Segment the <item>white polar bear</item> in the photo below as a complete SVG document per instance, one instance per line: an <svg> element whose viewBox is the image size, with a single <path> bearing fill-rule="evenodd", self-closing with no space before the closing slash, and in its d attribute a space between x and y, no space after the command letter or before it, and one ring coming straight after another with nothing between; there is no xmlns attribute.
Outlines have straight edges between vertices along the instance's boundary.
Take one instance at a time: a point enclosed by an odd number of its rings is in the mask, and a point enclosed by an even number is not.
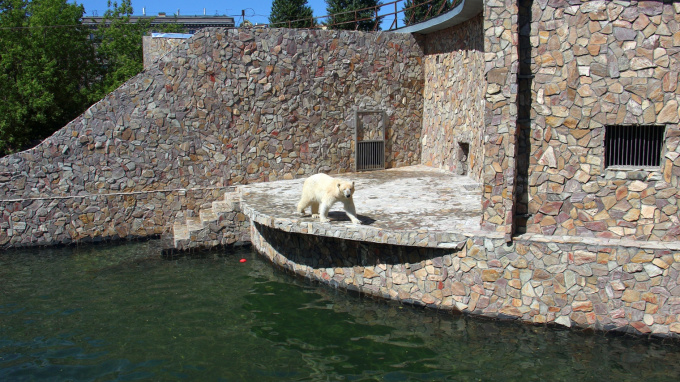
<svg viewBox="0 0 680 382"><path fill-rule="evenodd" d="M304 215L305 209L311 205L311 213L313 218L319 217L321 222L329 222L328 213L332 205L338 202L342 202L346 213L354 224L361 224L361 222L356 216L355 206L352 197L354 190L354 182L334 178L322 173L311 176L304 182L301 199L297 207L297 212Z"/></svg>

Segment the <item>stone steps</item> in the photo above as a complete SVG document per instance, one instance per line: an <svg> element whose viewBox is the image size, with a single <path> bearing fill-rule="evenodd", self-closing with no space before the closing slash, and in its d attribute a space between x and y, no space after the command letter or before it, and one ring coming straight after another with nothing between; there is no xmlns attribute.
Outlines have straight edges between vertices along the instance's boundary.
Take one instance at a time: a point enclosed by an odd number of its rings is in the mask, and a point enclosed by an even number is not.
<svg viewBox="0 0 680 382"><path fill-rule="evenodd" d="M168 248L164 248L164 252L188 251L223 246L249 243L249 223L240 210L240 197L237 191L225 192L224 199L203 204L196 217L193 211L188 211L178 214L178 218L172 226L171 240L166 240Z"/></svg>

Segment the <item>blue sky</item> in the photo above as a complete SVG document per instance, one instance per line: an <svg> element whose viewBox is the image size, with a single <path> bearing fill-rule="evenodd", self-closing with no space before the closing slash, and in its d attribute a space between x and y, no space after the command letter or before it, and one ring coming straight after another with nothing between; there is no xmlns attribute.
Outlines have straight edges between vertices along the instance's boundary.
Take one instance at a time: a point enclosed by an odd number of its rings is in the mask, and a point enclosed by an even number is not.
<svg viewBox="0 0 680 382"><path fill-rule="evenodd" d="M176 14L179 8L180 15L202 15L204 11L208 15L225 15L234 16L237 25L241 24L241 11L245 10L246 19L256 24L261 23L268 23L268 17L271 11L272 0L222 1L213 0L132 0L132 4L135 15L141 15L144 8L147 15L156 15L160 12L165 12L169 15ZM70 0L71 2L84 5L86 16L98 15L102 16L108 8L106 0ZM307 4L312 8L314 16L327 16L325 0L307 0ZM380 10L379 14L394 12L394 4ZM383 28L387 29L395 16L390 16L390 22L383 21ZM399 11L403 6L403 1L397 4ZM404 13L398 15L400 24ZM384 4L395 0L383 0Z"/></svg>
<svg viewBox="0 0 680 382"><path fill-rule="evenodd" d="M177 13L178 8L181 15L202 15L205 7L206 14L211 15L217 14L235 16L237 26L241 21L241 11L245 10L246 18L254 23L268 23L268 17L271 11L271 6L272 0L224 1L210 0L195 0L191 1L175 0L131 0L135 15L141 15L144 7L147 15L156 15L160 12L165 12L169 15ZM100 17L108 9L107 4L107 0L73 0L72 2L84 5L87 16L94 15L95 10ZM326 15L326 4L324 0L307 0L307 4L312 8L315 16L322 16Z"/></svg>

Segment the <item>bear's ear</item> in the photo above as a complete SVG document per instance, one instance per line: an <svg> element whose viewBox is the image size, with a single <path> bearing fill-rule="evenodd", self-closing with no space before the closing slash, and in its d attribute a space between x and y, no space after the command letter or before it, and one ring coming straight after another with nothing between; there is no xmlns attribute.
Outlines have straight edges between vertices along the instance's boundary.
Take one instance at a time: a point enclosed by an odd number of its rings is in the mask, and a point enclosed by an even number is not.
<svg viewBox="0 0 680 382"><path fill-rule="evenodd" d="M352 188L353 186L354 188L354 184L355 184L353 180L351 183Z"/></svg>

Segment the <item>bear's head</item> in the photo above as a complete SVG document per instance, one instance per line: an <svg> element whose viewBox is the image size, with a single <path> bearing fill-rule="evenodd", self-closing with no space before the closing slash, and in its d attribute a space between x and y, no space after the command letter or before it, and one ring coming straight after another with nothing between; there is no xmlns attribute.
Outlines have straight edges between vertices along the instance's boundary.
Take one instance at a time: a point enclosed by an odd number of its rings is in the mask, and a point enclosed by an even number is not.
<svg viewBox="0 0 680 382"><path fill-rule="evenodd" d="M339 194L343 196L348 199L351 198L354 192L354 182L344 181L340 181L337 183L338 191L339 189Z"/></svg>

